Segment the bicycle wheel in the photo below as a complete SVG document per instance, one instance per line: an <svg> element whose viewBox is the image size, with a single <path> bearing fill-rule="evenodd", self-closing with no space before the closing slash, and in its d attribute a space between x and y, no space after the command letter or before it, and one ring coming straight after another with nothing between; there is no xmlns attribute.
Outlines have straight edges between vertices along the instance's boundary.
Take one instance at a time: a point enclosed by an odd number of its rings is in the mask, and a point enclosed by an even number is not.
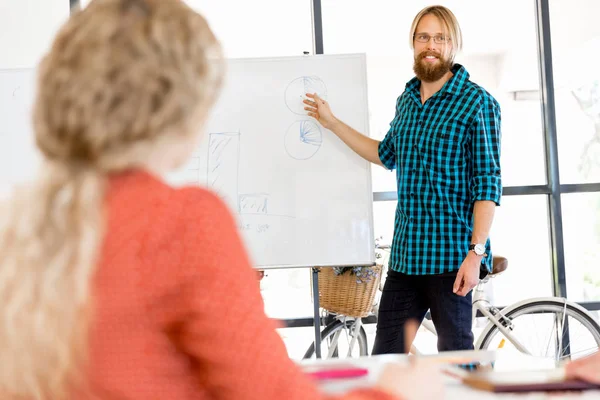
<svg viewBox="0 0 600 400"><path fill-rule="evenodd" d="M327 325L321 333L321 355L322 359L331 358L358 357L368 355L368 349L366 332L361 325L353 345L352 342L352 333L355 327L353 319L343 322L339 320L335 321ZM315 357L315 343L313 342L304 355L303 359L309 359Z"/></svg>
<svg viewBox="0 0 600 400"><path fill-rule="evenodd" d="M500 313L496 316L510 332L510 336L518 341L532 356L551 358L556 361L564 359L574 359L586 356L598 351L600 347L600 325L579 305L556 298L545 298L528 300L510 307L501 313L505 318L500 318ZM505 350L520 351L499 329L496 325L490 322L482 333L475 348L492 350L501 348Z"/></svg>

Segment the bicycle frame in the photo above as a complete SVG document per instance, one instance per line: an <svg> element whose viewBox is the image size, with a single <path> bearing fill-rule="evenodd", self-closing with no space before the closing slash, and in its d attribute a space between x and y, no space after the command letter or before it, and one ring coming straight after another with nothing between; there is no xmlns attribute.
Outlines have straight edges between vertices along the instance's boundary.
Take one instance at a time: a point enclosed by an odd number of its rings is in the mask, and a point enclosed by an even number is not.
<svg viewBox="0 0 600 400"><path fill-rule="evenodd" d="M531 303L558 303L563 309L561 320L557 320L556 326L567 327L567 332L563 335L557 336L557 348L564 350L570 346L570 338L568 332L567 307L578 310L582 314L590 315L585 308L563 297L559 298L555 297L529 298L519 301L500 310L491 303L486 295L485 286L490 280L498 276L500 274L492 275L490 274L481 279L472 292L472 315L473 329L477 323L477 317L483 316L486 320L486 324L484 328L478 335L474 344L475 349L480 349L487 335L491 329L497 328L502 335L504 339L510 343L520 352L527 355L531 355L531 351L524 346L516 337L512 332L514 328L513 321L504 315L511 315L513 311L521 308ZM390 246L381 246L377 243L376 250L379 254L378 258L382 258L381 262L386 268L389 255ZM420 325L422 327L437 337L437 332L431 319L425 318ZM411 343L411 353L416 354L423 354ZM384 280L383 276L380 285L380 291L383 291ZM502 341L500 347L504 346L505 341ZM384 268L382 274L386 273Z"/></svg>
<svg viewBox="0 0 600 400"><path fill-rule="evenodd" d="M334 318L341 322L345 325L347 321L355 321L351 324L350 331L351 339L350 344L348 350L347 357L351 357L352 350L357 341L358 333L362 325L362 319L343 316L338 315ZM338 349L338 341L342 330L340 330L335 333L333 338L328 345L329 348L327 356L327 359L331 358L336 350Z"/></svg>
<svg viewBox="0 0 600 400"><path fill-rule="evenodd" d="M512 322L504 318L504 315L495 307L490 303L485 293L484 286L493 277L489 276L480 281L472 293L473 298L472 303L472 316L473 324L476 324L476 318L479 312L498 328L502 333L517 349L525 354L531 354L511 333L511 328ZM437 337L437 332L432 320L425 318L420 325ZM421 354L416 347L412 343L410 351L414 354ZM481 335L477 338L477 345L482 340ZM523 301L527 302L528 300ZM520 305L521 303L516 304Z"/></svg>
<svg viewBox="0 0 600 400"><path fill-rule="evenodd" d="M488 276L479 282L479 283L473 291L473 298L472 317L473 323L475 323L478 311L487 318L490 322L494 324L504 336L508 340L520 351L525 354L531 355L529 351L511 334L511 330L512 322L504 317L501 311L492 305L487 298L483 287L492 277ZM481 340L481 334L477 341L478 344Z"/></svg>
<svg viewBox="0 0 600 400"><path fill-rule="evenodd" d="M492 275L488 275L480 280L477 286L473 289L472 296L472 316L473 326L477 322L476 318L479 313L485 317L487 321L495 325L508 341L514 345L516 349L525 354L530 355L530 351L511 334L512 326L512 322L504 317L504 314L497 308L492 305L487 297L484 289L486 283L496 276ZM421 326L436 336L437 332L431 319L425 318L422 322ZM389 258L389 252L390 246L379 246L378 241L375 249L386 254ZM528 299L506 308L505 312L515 307L517 307L532 300ZM479 334L474 347L479 348L482 340L483 335ZM421 354L415 346L411 344L411 352L414 354ZM383 290L383 278L380 284L380 290ZM378 258L383 258L383 254ZM383 265L387 265L386 261ZM565 300L565 308L566 306L566 298Z"/></svg>

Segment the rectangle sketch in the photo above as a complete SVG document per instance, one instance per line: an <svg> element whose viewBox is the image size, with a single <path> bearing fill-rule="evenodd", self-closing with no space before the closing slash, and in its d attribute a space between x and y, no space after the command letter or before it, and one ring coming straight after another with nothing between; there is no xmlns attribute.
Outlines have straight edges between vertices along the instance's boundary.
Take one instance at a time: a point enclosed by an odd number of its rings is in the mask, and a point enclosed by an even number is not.
<svg viewBox="0 0 600 400"><path fill-rule="evenodd" d="M262 193L258 193L254 194L239 194L239 210L240 214L259 214L266 215L268 211L268 205L269 195Z"/></svg>

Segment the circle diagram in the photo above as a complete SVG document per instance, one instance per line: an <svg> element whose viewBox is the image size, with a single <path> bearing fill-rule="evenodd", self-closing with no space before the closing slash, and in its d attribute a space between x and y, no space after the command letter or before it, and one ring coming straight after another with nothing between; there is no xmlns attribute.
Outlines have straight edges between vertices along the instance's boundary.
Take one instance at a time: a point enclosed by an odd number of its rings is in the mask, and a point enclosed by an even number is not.
<svg viewBox="0 0 600 400"><path fill-rule="evenodd" d="M295 114L302 115L306 115L306 110L304 110L305 105L303 102L306 93L317 93L322 99L327 99L327 89L325 83L317 76L304 76L295 79L288 85L285 91L285 101L289 110Z"/></svg>
<svg viewBox="0 0 600 400"><path fill-rule="evenodd" d="M305 160L314 156L319 150L322 144L322 133L320 128L315 122L308 120L304 120L302 121L297 121L288 128L284 140L285 149L289 156L297 160Z"/></svg>

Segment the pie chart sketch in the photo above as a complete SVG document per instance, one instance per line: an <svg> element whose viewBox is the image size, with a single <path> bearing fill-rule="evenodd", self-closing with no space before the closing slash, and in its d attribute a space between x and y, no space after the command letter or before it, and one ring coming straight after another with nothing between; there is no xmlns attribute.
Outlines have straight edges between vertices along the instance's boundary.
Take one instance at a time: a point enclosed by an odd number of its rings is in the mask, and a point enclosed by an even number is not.
<svg viewBox="0 0 600 400"><path fill-rule="evenodd" d="M307 160L314 156L319 150L322 144L322 133L320 128L315 122L308 120L301 121L297 121L290 126L287 131L284 140L285 150L291 158L298 160Z"/></svg>
<svg viewBox="0 0 600 400"><path fill-rule="evenodd" d="M304 110L305 105L303 102L306 93L317 93L322 98L326 100L327 98L327 88L322 79L317 76L303 76L293 80L287 87L285 91L285 101L288 108L292 113L300 115L306 115L306 110Z"/></svg>

